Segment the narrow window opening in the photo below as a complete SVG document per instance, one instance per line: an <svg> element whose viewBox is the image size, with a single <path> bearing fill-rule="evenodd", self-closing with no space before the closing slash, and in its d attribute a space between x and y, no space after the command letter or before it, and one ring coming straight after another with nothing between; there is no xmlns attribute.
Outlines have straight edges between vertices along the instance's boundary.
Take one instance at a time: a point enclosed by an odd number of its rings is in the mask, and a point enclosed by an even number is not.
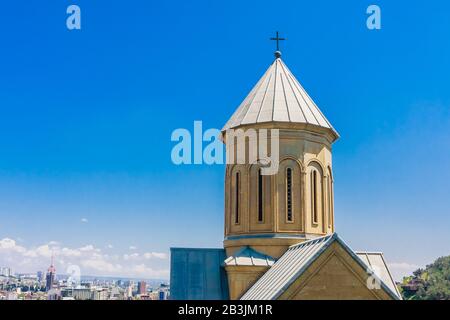
<svg viewBox="0 0 450 320"><path fill-rule="evenodd" d="M291 168L287 168L286 175L286 197L287 215L287 219L288 223L293 221L292 208L292 170Z"/></svg>
<svg viewBox="0 0 450 320"><path fill-rule="evenodd" d="M328 189L328 226L330 229L331 225L331 189L330 184L331 186L330 179L329 177L327 181Z"/></svg>
<svg viewBox="0 0 450 320"><path fill-rule="evenodd" d="M333 207L333 190L332 182L333 184L331 171L329 168L328 175L329 175L328 180L328 224L329 228L332 228Z"/></svg>
<svg viewBox="0 0 450 320"><path fill-rule="evenodd" d="M263 187L263 177L261 173L261 169L259 169L258 172L258 220L259 222L263 222L264 214L264 208Z"/></svg>
<svg viewBox="0 0 450 320"><path fill-rule="evenodd" d="M240 199L240 175L238 171L236 174L236 185L235 192L236 190L235 199L235 224L239 224L239 217Z"/></svg>
<svg viewBox="0 0 450 320"><path fill-rule="evenodd" d="M313 223L317 223L318 222L317 215L317 171L315 170L314 169L311 173L311 187L312 207L313 219Z"/></svg>

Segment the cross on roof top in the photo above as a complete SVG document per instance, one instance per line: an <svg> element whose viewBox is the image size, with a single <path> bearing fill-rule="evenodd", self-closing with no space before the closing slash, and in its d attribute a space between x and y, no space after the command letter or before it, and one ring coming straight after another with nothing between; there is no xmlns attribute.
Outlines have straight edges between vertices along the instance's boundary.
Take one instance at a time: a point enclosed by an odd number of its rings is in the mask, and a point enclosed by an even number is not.
<svg viewBox="0 0 450 320"><path fill-rule="evenodd" d="M279 41L286 40L286 38L281 38L279 37L279 33L280 32L276 31L276 37L274 38L270 38L270 40L272 40L276 41L276 50L275 55L278 59L281 55L281 53L279 49Z"/></svg>

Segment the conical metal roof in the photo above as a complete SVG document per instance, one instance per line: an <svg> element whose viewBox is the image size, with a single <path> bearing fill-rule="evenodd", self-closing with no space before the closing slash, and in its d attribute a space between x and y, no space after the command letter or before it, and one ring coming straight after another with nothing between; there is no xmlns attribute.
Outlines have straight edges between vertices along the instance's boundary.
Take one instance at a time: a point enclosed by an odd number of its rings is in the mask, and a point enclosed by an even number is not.
<svg viewBox="0 0 450 320"><path fill-rule="evenodd" d="M315 126L331 130L335 139L339 137L338 133L334 129L311 98L281 59L278 57L271 65L226 124L222 130L223 131L245 125L274 122L281 122L302 124Z"/></svg>

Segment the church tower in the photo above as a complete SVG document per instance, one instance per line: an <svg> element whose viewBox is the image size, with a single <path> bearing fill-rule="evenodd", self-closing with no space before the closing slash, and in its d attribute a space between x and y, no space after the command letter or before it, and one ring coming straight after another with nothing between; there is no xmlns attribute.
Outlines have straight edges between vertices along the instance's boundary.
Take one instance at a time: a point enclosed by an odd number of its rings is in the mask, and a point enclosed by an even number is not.
<svg viewBox="0 0 450 320"><path fill-rule="evenodd" d="M245 132L251 130L259 132L264 129L278 131L279 160L277 173L265 176L261 170L263 166L262 161L240 163L234 159L232 163L227 163L225 181L225 231L224 246L226 254L233 263L225 266L229 278L231 298L236 298L270 267L270 263L284 254L289 247L300 242L333 233L334 229L332 146L339 136L330 123L281 59L281 53L277 50L273 62L221 131L229 154L230 132L240 130L246 134L243 140L233 142L233 151L237 151L240 142L245 144L246 159L248 160L253 137ZM248 261L261 261L261 265L239 266L236 261L244 261L242 255L244 251ZM272 152L269 140L267 148Z"/></svg>
<svg viewBox="0 0 450 320"><path fill-rule="evenodd" d="M366 300L401 300L401 296L381 252L354 251L335 233L332 154L332 144L340 137L336 131L281 59L281 54L278 48L279 37L277 32L275 59L223 128L221 137L226 146L227 160L225 178L225 213L224 248L216 249L182 248L171 248L171 298L177 300L219 299L244 300L345 300L349 299Z"/></svg>

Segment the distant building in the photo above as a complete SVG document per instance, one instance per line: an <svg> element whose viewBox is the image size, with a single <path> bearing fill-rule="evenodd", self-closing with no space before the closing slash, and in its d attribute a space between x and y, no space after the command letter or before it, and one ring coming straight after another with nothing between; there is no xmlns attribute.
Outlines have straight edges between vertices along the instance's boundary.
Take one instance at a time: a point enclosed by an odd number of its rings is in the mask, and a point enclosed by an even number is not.
<svg viewBox="0 0 450 320"><path fill-rule="evenodd" d="M412 279L409 283L402 285L401 286L402 289L405 295L405 296L409 297L415 295L416 293L419 289L421 287L424 285L424 281L420 279Z"/></svg>
<svg viewBox="0 0 450 320"><path fill-rule="evenodd" d="M104 289L96 289L92 291L91 298L93 300L107 300L108 296L108 291Z"/></svg>
<svg viewBox="0 0 450 320"><path fill-rule="evenodd" d="M61 291L57 289L53 288L51 288L47 293L47 300L61 300Z"/></svg>
<svg viewBox="0 0 450 320"><path fill-rule="evenodd" d="M46 290L47 292L51 290L53 287L55 283L55 280L56 270L53 264L53 255L52 258L51 264L47 271L46 278Z"/></svg>
<svg viewBox="0 0 450 320"><path fill-rule="evenodd" d="M75 288L73 289L72 290L72 297L76 300L91 300L92 298L92 294L91 289L87 288Z"/></svg>
<svg viewBox="0 0 450 320"><path fill-rule="evenodd" d="M43 273L42 271L38 271L37 274L37 281L40 282L43 280Z"/></svg>
<svg viewBox="0 0 450 320"><path fill-rule="evenodd" d="M7 292L6 295L6 300L17 300L18 296L16 292Z"/></svg>
<svg viewBox="0 0 450 320"><path fill-rule="evenodd" d="M1 276L10 277L13 275L12 269L8 267L1 267L0 270L0 274Z"/></svg>
<svg viewBox="0 0 450 320"><path fill-rule="evenodd" d="M167 300L167 292L162 290L160 290L158 296L158 300Z"/></svg>
<svg viewBox="0 0 450 320"><path fill-rule="evenodd" d="M101 288L90 288L82 287L80 288L66 288L61 291L61 295L64 300L107 300L108 298L108 293L107 289Z"/></svg>
<svg viewBox="0 0 450 320"><path fill-rule="evenodd" d="M119 288L115 287L114 286L111 290L110 294L109 295L109 300L118 300L122 298L121 292L120 292Z"/></svg>
<svg viewBox="0 0 450 320"><path fill-rule="evenodd" d="M126 288L125 292L124 297L125 295L125 299L131 300L133 296L132 286L130 285Z"/></svg>
<svg viewBox="0 0 450 320"><path fill-rule="evenodd" d="M146 294L147 290L146 283L145 281L142 281L138 282L138 294L142 295Z"/></svg>

